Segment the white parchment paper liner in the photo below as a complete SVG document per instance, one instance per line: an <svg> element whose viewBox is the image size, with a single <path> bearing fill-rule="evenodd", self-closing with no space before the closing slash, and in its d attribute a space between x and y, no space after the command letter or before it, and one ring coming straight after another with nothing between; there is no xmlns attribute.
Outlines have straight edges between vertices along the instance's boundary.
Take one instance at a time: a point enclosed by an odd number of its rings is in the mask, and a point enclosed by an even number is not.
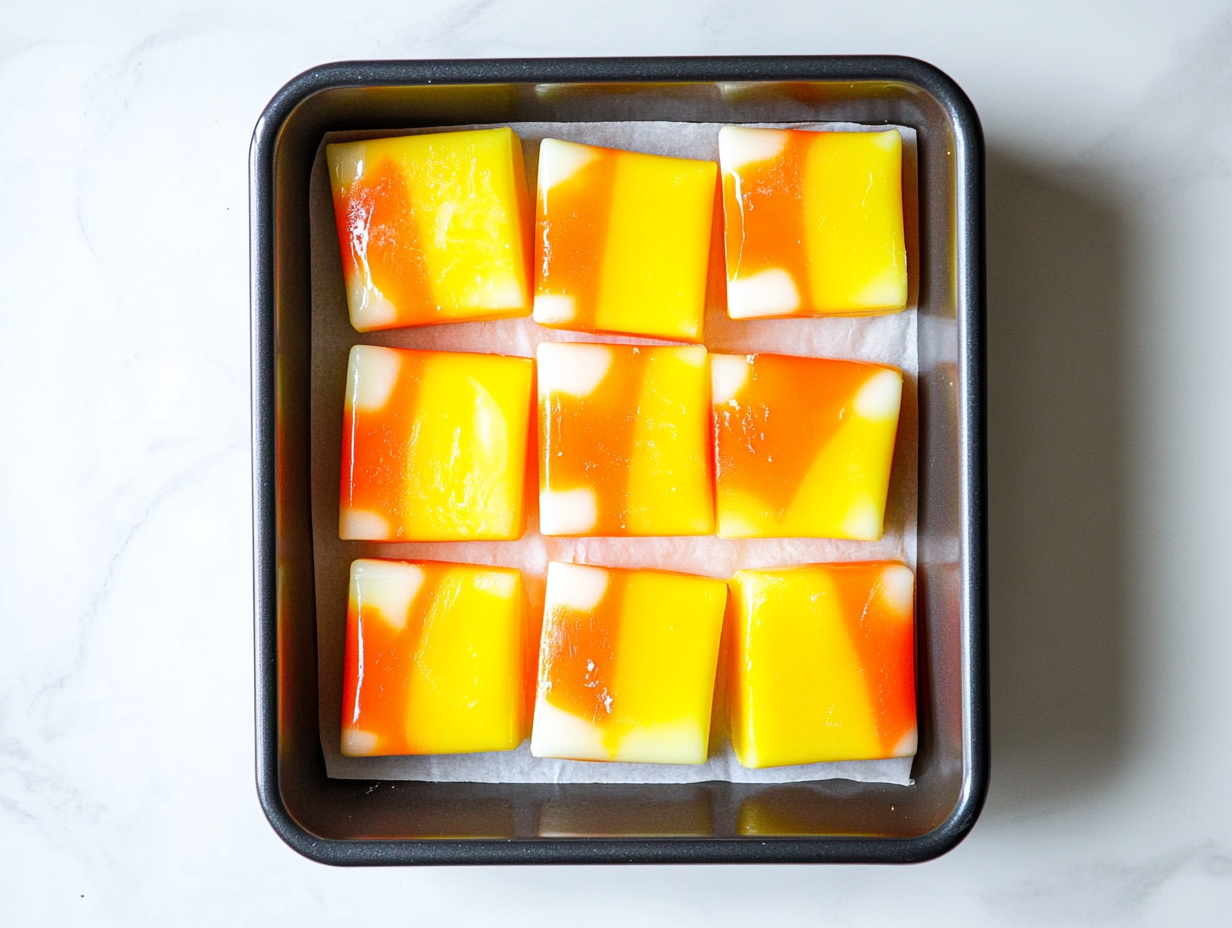
<svg viewBox="0 0 1232 928"><path fill-rule="evenodd" d="M721 708L713 719L710 759L701 766L579 762L531 757L528 741L515 751L465 755L347 758L340 753L343 657L350 562L359 557L437 560L515 567L523 571L532 609L542 609L546 564L551 560L619 567L663 568L726 579L740 568L855 560L898 559L916 567L918 411L917 382L918 205L915 130L899 127L904 139L904 206L909 268L909 307L904 313L877 317L732 321L725 314L721 209L716 211L704 333L707 349L735 353L768 352L891 363L904 371L904 391L883 539L873 543L829 539L609 538L549 538L538 534L535 493L528 496L528 533L513 542L389 543L342 541L337 537L344 386L348 352L353 344L497 353L530 357L541 340L669 344L652 340L549 331L527 318L358 333L350 326L324 148L330 142L437 131L433 129L332 133L323 140L312 169L309 196L311 248L312 317L310 438L312 519L318 639L319 724L328 777L451 782L589 783L793 782L834 778L908 785L912 758L815 764L757 770L744 769L735 758ZM532 201L540 140L550 137L670 156L718 160L718 124L653 122L508 123L522 140ZM809 123L791 127L852 131L875 128L857 125Z"/></svg>

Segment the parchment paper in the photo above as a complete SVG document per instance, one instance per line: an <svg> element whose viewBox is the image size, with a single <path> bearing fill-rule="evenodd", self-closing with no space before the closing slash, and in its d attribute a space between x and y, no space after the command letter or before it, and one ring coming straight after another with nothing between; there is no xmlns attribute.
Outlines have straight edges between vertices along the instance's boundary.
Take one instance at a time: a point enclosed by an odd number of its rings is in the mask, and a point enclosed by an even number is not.
<svg viewBox="0 0 1232 928"><path fill-rule="evenodd" d="M329 777L360 779L548 783L684 783L714 780L771 783L833 778L909 784L912 758L816 764L756 770L742 768L732 750L721 698L716 698L709 762L699 766L583 762L532 758L528 742L512 752L414 757L347 758L339 752L345 624L350 562L359 557L436 560L516 567L523 571L532 610L542 610L547 562L552 560L608 566L670 569L725 579L741 568L852 560L900 559L915 568L916 552L918 400L917 389L918 199L915 131L902 127L904 208L908 255L909 303L905 313L879 317L734 321L726 318L721 205L717 198L704 329L704 343L711 351L768 352L874 361L897 365L904 373L903 397L883 538L875 543L826 539L612 538L547 538L538 533L536 457L532 454L528 477L528 533L517 542L387 543L340 541L338 531L342 425L347 357L352 344L484 352L531 357L542 340L672 344L655 340L543 330L529 318L358 333L350 326L324 148L335 141L439 131L432 129L331 133L322 141L311 172L309 199L312 260L311 439L312 517L318 638L320 735ZM549 137L671 156L718 160L718 123L509 123L523 144L532 204L540 140ZM812 123L790 127L855 131L874 127Z"/></svg>

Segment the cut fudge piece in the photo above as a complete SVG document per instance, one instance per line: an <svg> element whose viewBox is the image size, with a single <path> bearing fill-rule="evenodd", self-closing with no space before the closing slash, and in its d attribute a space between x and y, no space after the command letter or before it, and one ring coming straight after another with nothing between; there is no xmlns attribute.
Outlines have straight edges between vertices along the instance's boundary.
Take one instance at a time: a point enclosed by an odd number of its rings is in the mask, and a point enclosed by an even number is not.
<svg viewBox="0 0 1232 928"><path fill-rule="evenodd" d="M914 755L917 741L914 669L914 573L897 562L810 565L783 569L738 571L731 581L732 607L729 612L728 708L735 751L743 766L756 768L829 761L887 758Z"/></svg>
<svg viewBox="0 0 1232 928"><path fill-rule="evenodd" d="M713 529L706 352L701 346L659 347L544 342L538 348L540 484L540 531L546 535L648 536L709 534Z"/></svg>
<svg viewBox="0 0 1232 928"><path fill-rule="evenodd" d="M898 369L871 363L765 354L723 355L711 355L717 524L720 537L831 537L873 541L881 537L901 400L902 376Z"/></svg>
<svg viewBox="0 0 1232 928"><path fill-rule="evenodd" d="M507 128L377 139L328 145L326 149L351 323L360 332L394 327L523 316L530 312L530 207L520 140Z"/></svg>
<svg viewBox="0 0 1232 928"><path fill-rule="evenodd" d="M531 748L536 757L664 763L699 764L706 760L715 673L727 591L724 581L651 570L620 570L553 562L549 565Z"/></svg>
<svg viewBox="0 0 1232 928"><path fill-rule="evenodd" d="M902 139L897 129L873 132L821 132L724 126L719 133L726 239L728 313L732 319L824 315L861 315L900 311L906 307L908 285L902 198Z"/></svg>
<svg viewBox="0 0 1232 928"><path fill-rule="evenodd" d="M346 756L455 753L511 750L527 737L526 610L521 574L514 569L443 563L359 559L352 563L346 634L341 749Z"/></svg>
<svg viewBox="0 0 1232 928"><path fill-rule="evenodd" d="M717 174L713 162L654 156L545 138L540 148L536 212L534 320L544 326L582 331L618 333L700 342Z"/></svg>
<svg viewBox="0 0 1232 928"><path fill-rule="evenodd" d="M341 539L389 541L508 540L520 537L525 526L523 501L529 419L531 414L533 362L529 359L476 354L356 346L351 350L347 375L341 471L340 535Z"/></svg>

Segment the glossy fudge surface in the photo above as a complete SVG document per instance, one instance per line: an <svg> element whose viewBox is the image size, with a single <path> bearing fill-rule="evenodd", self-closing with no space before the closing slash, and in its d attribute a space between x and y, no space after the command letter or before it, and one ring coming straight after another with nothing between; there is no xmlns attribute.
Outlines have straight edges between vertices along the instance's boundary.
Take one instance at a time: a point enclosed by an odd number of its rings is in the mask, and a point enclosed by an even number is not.
<svg viewBox="0 0 1232 928"><path fill-rule="evenodd" d="M729 615L728 709L736 755L745 767L756 768L829 761L888 758L914 755L917 741L914 663L914 576L908 566L891 562L814 565L782 569L738 571L730 583L732 599Z"/></svg>
<svg viewBox="0 0 1232 928"><path fill-rule="evenodd" d="M507 128L367 140L326 146L350 317L355 330L366 331L404 326L521 316L530 313L530 208L520 139Z"/></svg>
<svg viewBox="0 0 1232 928"><path fill-rule="evenodd" d="M534 320L544 326L584 331L618 333L700 342L717 174L713 162L661 157L545 138L540 149L536 211Z"/></svg>
<svg viewBox="0 0 1232 928"><path fill-rule="evenodd" d="M586 760L700 764L706 760L714 682L727 590L724 581L657 571L618 570L553 562L549 565L531 748L535 756Z"/></svg>
<svg viewBox="0 0 1232 928"><path fill-rule="evenodd" d="M341 470L340 533L341 539L390 541L507 540L519 538L524 531L524 498L528 431L532 405L533 362L529 359L465 353L404 350L357 345L351 349L347 374Z"/></svg>
<svg viewBox="0 0 1232 928"><path fill-rule="evenodd" d="M710 457L707 354L703 347L649 347L572 343L541 343L538 349L538 371L540 462L540 531L546 535L659 536L709 534L714 530Z"/></svg>
<svg viewBox="0 0 1232 928"><path fill-rule="evenodd" d="M767 354L710 355L716 482L717 533L722 537L829 537L874 541L881 537L901 400L902 376L897 368L868 363Z"/></svg>
<svg viewBox="0 0 1232 928"><path fill-rule="evenodd" d="M876 132L819 132L727 126L720 130L719 142L723 181L729 316L738 318L828 315L861 315L900 311L906 307L908 285L902 198L902 137L896 129Z"/></svg>
<svg viewBox="0 0 1232 928"><path fill-rule="evenodd" d="M352 564L345 646L341 749L346 756L457 753L509 750L518 746L527 735L526 608L521 576L517 570L456 564L360 559Z"/></svg>

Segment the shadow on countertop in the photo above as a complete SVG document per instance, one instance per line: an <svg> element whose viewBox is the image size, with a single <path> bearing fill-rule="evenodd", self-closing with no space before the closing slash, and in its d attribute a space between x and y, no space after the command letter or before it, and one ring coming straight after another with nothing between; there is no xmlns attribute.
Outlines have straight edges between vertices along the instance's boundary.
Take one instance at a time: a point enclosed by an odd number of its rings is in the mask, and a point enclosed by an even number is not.
<svg viewBox="0 0 1232 928"><path fill-rule="evenodd" d="M1125 595L1124 403L1128 216L1116 207L1111 185L1066 167L1032 163L993 148L989 151L987 180L990 625L993 740L993 776L986 818L1016 817L1089 795L1114 779L1124 758L1127 630Z"/></svg>

